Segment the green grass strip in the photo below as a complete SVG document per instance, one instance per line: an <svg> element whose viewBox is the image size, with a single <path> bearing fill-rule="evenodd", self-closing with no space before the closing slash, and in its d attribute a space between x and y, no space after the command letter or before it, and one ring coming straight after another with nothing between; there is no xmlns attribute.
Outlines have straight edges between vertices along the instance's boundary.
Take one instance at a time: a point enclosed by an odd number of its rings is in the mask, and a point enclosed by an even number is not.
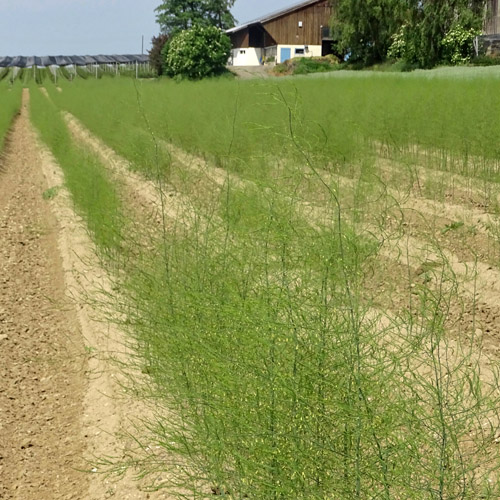
<svg viewBox="0 0 500 500"><path fill-rule="evenodd" d="M3 148L6 135L10 127L11 127L14 116L18 113L21 103L21 86L17 85L10 88L5 87L3 84L0 88L0 107L1 111L0 116L0 152Z"/></svg>
<svg viewBox="0 0 500 500"><path fill-rule="evenodd" d="M74 143L57 107L37 89L32 87L31 92L31 118L34 124L39 131L42 139L47 144L64 172L66 184L72 196L77 210L85 218L89 230L95 242L100 249L106 251L118 250L122 236L122 209L119 197L113 185L96 156Z"/></svg>
<svg viewBox="0 0 500 500"><path fill-rule="evenodd" d="M295 132L303 147L312 153L318 165L344 167L374 161L374 141L385 144L391 153L402 153L415 145L461 160L457 173L498 181L498 175L480 159L498 161L500 154L497 138L497 118L500 102L496 75L476 74L473 69L470 78L448 77L446 73L407 74L336 72L332 75L279 80L238 82L224 80L176 83L166 80L138 83L140 107L133 81L124 79L100 81L76 82L54 98L61 106L73 113L108 144L143 170L149 171L151 160L148 153L141 154L151 131L159 138L172 142L190 152L206 157L214 163L237 171L242 175L265 178L270 163L283 160L301 161L288 137L288 107L293 108ZM150 131L145 123L142 111L148 118Z"/></svg>

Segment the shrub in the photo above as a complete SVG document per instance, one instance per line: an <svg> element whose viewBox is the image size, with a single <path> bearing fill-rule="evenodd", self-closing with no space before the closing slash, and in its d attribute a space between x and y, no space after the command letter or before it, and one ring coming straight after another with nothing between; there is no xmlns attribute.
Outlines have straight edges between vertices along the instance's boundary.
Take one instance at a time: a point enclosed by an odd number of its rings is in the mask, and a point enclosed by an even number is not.
<svg viewBox="0 0 500 500"><path fill-rule="evenodd" d="M500 57L494 56L489 56L483 55L485 56L480 56L475 58L471 60L471 64L475 66L491 66L500 65Z"/></svg>
<svg viewBox="0 0 500 500"><path fill-rule="evenodd" d="M392 42L388 50L387 55L388 59L401 59L406 56L407 48L407 44L405 38L405 26L403 25L391 38Z"/></svg>
<svg viewBox="0 0 500 500"><path fill-rule="evenodd" d="M322 72L326 72L341 69L338 58L332 54L324 57L300 57L288 60L281 64L277 64L274 69L274 73L282 75L286 74L289 75L297 75Z"/></svg>
<svg viewBox="0 0 500 500"><path fill-rule="evenodd" d="M293 74L306 74L311 73L326 72L338 69L339 60L335 56L331 55L332 56L321 58L297 58L294 67Z"/></svg>
<svg viewBox="0 0 500 500"><path fill-rule="evenodd" d="M475 29L465 29L462 25L457 25L450 29L441 42L441 46L443 51L443 57L444 61L455 65L460 64L466 64L470 62L474 55L473 39L479 34Z"/></svg>
<svg viewBox="0 0 500 500"><path fill-rule="evenodd" d="M182 31L167 44L163 50L166 73L170 76L180 76L192 79L198 79L223 73L231 51L231 41L219 28L195 26L189 30Z"/></svg>

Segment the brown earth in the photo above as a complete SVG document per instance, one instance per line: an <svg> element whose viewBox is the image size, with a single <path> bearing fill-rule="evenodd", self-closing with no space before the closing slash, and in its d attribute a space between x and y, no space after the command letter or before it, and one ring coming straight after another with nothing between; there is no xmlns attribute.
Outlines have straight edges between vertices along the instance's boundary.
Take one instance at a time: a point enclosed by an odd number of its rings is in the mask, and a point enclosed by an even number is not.
<svg viewBox="0 0 500 500"><path fill-rule="evenodd" d="M47 187L40 166L40 156L34 145L25 107L21 115L15 122L9 139L0 179L0 270L0 344L2 363L0 370L0 499L85 499L88 486L88 477L77 470L86 467L83 458L85 445L81 435L86 363L83 341L74 310L66 298L64 276L61 257L58 250L58 224L49 206L42 196Z"/></svg>
<svg viewBox="0 0 500 500"><path fill-rule="evenodd" d="M256 79L266 79L272 77L271 73L272 67L269 67L260 65L258 66L232 66L229 68L230 72L234 74L238 78L243 80Z"/></svg>
<svg viewBox="0 0 500 500"><path fill-rule="evenodd" d="M63 186L63 175L53 158L37 139L28 118L29 93L25 90L21 114L15 121L8 140L0 171L0 289L0 346L2 357L0 388L0 500L73 499L98 500L113 497L128 500L169 498L166 493L147 493L140 488L148 484L135 481L133 471L118 477L106 475L107 469L99 464L99 459L108 458L118 462L128 455L132 443L124 437L146 410L142 403L130 399L121 386L119 372L111 357L123 359L128 353L123 334L115 327L99 320L99 311L94 311L89 298L95 289L106 290L109 286L104 272L99 268L83 223L73 211L71 200Z"/></svg>

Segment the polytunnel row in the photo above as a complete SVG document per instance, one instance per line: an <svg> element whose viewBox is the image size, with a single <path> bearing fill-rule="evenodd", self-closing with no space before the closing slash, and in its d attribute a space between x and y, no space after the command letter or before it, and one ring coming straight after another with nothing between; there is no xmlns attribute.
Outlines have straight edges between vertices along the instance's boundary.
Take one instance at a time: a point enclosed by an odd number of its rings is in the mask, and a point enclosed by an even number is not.
<svg viewBox="0 0 500 500"><path fill-rule="evenodd" d="M45 56L41 57L35 56L0 57L0 67L16 67L23 68L35 66L85 66L95 64L124 64L137 63L144 64L149 62L149 55L99 55L95 56Z"/></svg>

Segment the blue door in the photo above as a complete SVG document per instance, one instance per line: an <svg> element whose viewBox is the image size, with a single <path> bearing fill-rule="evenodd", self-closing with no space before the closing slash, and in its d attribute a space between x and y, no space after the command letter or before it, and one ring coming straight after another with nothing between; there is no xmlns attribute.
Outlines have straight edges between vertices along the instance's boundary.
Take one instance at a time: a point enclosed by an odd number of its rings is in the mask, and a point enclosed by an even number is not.
<svg viewBox="0 0 500 500"><path fill-rule="evenodd" d="M280 59L281 63L282 63L290 59L291 57L291 48L281 48L281 52Z"/></svg>

